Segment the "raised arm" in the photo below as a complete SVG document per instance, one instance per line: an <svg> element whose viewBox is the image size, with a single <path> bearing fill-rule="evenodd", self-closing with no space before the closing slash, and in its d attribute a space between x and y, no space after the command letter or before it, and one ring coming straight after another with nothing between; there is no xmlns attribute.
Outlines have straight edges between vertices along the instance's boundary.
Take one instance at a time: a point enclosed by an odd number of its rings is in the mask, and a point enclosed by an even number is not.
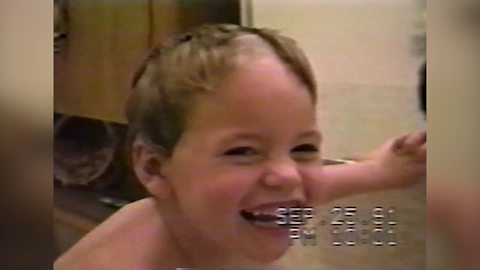
<svg viewBox="0 0 480 270"><path fill-rule="evenodd" d="M351 195L390 189L405 188L425 180L426 174L426 131L422 131L412 133L399 137L391 139L367 156L366 159L353 164L337 165L326 166L321 180L316 184L312 198L314 204L320 204L342 198Z"/></svg>

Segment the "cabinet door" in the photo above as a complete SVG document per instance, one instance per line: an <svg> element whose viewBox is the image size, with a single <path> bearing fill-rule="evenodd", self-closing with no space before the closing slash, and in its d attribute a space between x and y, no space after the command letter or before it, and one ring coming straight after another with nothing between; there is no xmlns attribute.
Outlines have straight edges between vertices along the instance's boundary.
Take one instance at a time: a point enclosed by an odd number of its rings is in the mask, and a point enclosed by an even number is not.
<svg viewBox="0 0 480 270"><path fill-rule="evenodd" d="M149 48L155 44L164 40L168 36L205 23L240 23L240 9L238 0L146 0L124 1L100 0L91 1L82 0L68 2L67 10L68 14L68 36L65 46L55 56L55 112L122 123L126 122L123 111L125 102L130 90L130 84L134 71L143 59Z"/></svg>
<svg viewBox="0 0 480 270"><path fill-rule="evenodd" d="M101 0L93 1L69 1L67 8L68 16L68 37L64 48L55 57L55 112L123 123L125 122L123 111L124 104L130 90L130 82L134 71L148 50L150 35L150 17L151 6L148 0L123 1Z"/></svg>
<svg viewBox="0 0 480 270"><path fill-rule="evenodd" d="M161 42L167 37L174 33L179 33L187 30L193 27L208 23L227 23L240 24L240 5L239 0L156 0L152 0L152 46Z"/></svg>

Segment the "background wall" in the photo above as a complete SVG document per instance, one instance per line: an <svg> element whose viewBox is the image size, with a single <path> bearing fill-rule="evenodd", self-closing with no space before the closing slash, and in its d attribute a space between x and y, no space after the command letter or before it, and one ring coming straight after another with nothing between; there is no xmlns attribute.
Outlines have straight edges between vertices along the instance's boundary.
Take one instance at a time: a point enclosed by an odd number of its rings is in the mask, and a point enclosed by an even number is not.
<svg viewBox="0 0 480 270"><path fill-rule="evenodd" d="M243 2L243 24L277 29L296 39L305 50L315 70L319 87L319 103L318 110L320 127L325 136L324 151L326 157L346 157L371 150L389 138L424 127L424 120L418 108L416 87L418 69L423 59L413 52L412 35L419 31L418 24L423 16L417 2L413 0L397 0L393 1L377 0L252 0ZM319 207L316 211L324 213L334 206L355 206L362 211L370 211L374 206L395 207L398 213L397 238L400 244L394 248L369 246L343 247L331 247L330 226L321 226L317 229L318 245L314 247L304 247L297 245L279 262L290 269L410 269L425 269L425 185L419 185L408 190L383 192L352 197Z"/></svg>
<svg viewBox="0 0 480 270"><path fill-rule="evenodd" d="M319 105L318 109L320 126L326 138L324 150L327 157L344 157L370 150L390 137L421 128L424 120L418 110L416 93L417 71L422 59L413 53L411 37L418 29L416 25L422 16L415 0L380 1L376 0L254 0L249 2L250 10L249 15L243 18L258 27L268 27L280 30L284 33L296 39L308 55L316 73L319 89Z"/></svg>

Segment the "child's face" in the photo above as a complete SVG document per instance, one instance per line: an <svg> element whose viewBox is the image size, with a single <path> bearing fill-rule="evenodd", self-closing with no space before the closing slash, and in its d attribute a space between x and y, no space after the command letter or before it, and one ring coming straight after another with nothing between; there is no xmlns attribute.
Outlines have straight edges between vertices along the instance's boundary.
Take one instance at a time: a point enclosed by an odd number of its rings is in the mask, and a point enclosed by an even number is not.
<svg viewBox="0 0 480 270"><path fill-rule="evenodd" d="M279 258L288 249L289 233L288 228L266 228L261 226L275 225L275 222L252 222L247 214L256 211L273 215L279 206L308 205L309 187L314 179L321 177L322 169L319 148L321 137L316 128L315 109L307 90L275 57L269 56L248 63L236 69L217 92L200 97L192 113L185 131L175 148L172 157L165 163L165 176L172 185L180 214L187 218L192 229L204 235L211 241L224 247L225 253L229 250L258 261L268 262Z"/></svg>

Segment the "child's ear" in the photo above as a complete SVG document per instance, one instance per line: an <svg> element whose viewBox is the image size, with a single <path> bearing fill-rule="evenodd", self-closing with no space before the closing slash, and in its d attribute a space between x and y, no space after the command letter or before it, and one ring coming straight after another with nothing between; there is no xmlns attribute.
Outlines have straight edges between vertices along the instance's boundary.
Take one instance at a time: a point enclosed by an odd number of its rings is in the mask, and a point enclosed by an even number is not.
<svg viewBox="0 0 480 270"><path fill-rule="evenodd" d="M158 199L167 199L172 193L172 188L168 180L163 173L163 168L166 161L167 157L156 151L148 144L140 139L136 139L132 148L132 160L133 168L138 179L147 190Z"/></svg>

